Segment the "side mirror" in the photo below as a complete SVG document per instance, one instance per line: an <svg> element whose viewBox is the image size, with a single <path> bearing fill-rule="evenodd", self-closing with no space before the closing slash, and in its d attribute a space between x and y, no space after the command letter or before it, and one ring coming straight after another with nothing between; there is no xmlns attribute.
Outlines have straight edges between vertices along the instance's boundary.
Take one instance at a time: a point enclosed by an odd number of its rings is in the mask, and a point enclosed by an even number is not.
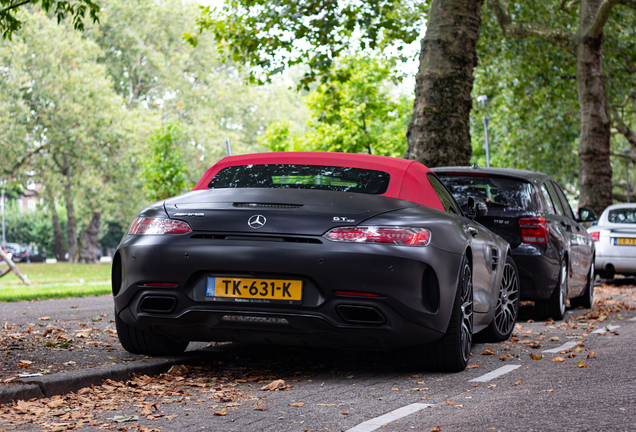
<svg viewBox="0 0 636 432"><path fill-rule="evenodd" d="M578 215L577 222L592 222L597 220L595 213L592 209L584 207L580 207L578 211Z"/></svg>
<svg viewBox="0 0 636 432"><path fill-rule="evenodd" d="M468 197L468 206L466 216L472 219L476 217L486 216L488 212L487 205L483 202L473 197Z"/></svg>

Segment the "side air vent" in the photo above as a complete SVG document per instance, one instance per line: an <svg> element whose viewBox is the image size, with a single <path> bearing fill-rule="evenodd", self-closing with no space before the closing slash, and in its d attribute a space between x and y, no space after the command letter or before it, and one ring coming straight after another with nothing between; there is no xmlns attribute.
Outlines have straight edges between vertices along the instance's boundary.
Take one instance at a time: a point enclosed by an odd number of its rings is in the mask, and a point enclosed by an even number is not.
<svg viewBox="0 0 636 432"><path fill-rule="evenodd" d="M322 244L322 240L312 238L281 236L257 236L251 235L229 234L196 234L189 237L193 239L209 239L216 240L239 241L259 241L282 242L294 243L317 244Z"/></svg>
<svg viewBox="0 0 636 432"><path fill-rule="evenodd" d="M492 254L492 271L494 271L496 270L499 263L498 249L493 247L491 252Z"/></svg>
<svg viewBox="0 0 636 432"><path fill-rule="evenodd" d="M285 204L265 203L234 203L233 206L241 208L271 208L288 209L299 208L304 205Z"/></svg>

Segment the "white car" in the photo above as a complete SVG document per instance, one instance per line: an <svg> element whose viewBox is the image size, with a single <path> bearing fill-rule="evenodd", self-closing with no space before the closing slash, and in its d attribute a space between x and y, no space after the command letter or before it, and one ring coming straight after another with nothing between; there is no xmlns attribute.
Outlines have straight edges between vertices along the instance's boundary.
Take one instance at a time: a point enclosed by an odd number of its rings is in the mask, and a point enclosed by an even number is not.
<svg viewBox="0 0 636 432"><path fill-rule="evenodd" d="M600 216L598 224L587 229L589 234L596 243L595 272L603 278L612 279L615 274L630 275L636 275L636 204L619 204L607 207Z"/></svg>

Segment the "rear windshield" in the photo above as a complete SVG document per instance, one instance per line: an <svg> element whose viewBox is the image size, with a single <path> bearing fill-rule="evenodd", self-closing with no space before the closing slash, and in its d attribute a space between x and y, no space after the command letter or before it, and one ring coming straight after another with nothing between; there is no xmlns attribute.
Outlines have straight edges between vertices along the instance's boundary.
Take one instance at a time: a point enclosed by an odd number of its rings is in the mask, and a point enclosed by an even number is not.
<svg viewBox="0 0 636 432"><path fill-rule="evenodd" d="M384 194L388 188L390 177L388 173L380 171L346 167L307 165L267 164L263 165L256 165L234 166L225 168L214 176L207 188L283 188L328 190L372 194Z"/></svg>
<svg viewBox="0 0 636 432"><path fill-rule="evenodd" d="M538 205L534 187L530 183L520 180L500 177L480 176L440 175L439 178L450 191L461 207L465 210L467 206L468 197L474 197L482 200L490 207L514 210L533 211L537 210Z"/></svg>
<svg viewBox="0 0 636 432"><path fill-rule="evenodd" d="M610 223L625 224L636 224L636 209L628 208L624 208L622 209L618 209L610 210L608 216L608 220Z"/></svg>

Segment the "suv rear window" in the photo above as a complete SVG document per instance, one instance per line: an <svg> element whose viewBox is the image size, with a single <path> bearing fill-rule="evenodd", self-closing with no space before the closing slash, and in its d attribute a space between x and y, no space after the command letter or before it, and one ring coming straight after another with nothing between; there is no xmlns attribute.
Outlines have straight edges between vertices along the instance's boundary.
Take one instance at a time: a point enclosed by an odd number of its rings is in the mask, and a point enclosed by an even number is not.
<svg viewBox="0 0 636 432"><path fill-rule="evenodd" d="M610 210L608 214L608 220L610 223L625 224L636 224L636 209L628 208L618 209Z"/></svg>
<svg viewBox="0 0 636 432"><path fill-rule="evenodd" d="M388 190L390 176L387 172L355 168L311 165L285 164L264 164L262 165L254 165L234 166L225 168L216 174L209 184L207 188L278 188L311 189L341 191L370 194L383 194Z"/></svg>
<svg viewBox="0 0 636 432"><path fill-rule="evenodd" d="M535 189L532 184L526 181L503 177L487 176L454 175L441 175L438 173L439 178L451 192L463 210L466 210L468 198L470 196L483 200L489 207L514 210L533 211L537 210L538 206Z"/></svg>

